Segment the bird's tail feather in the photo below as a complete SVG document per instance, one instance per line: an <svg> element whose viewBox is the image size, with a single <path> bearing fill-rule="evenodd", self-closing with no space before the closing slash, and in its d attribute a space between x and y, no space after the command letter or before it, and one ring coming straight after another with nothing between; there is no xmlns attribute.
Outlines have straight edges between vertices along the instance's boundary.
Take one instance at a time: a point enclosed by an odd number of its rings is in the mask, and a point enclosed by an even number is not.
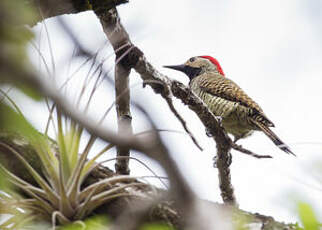
<svg viewBox="0 0 322 230"><path fill-rule="evenodd" d="M273 143L283 151L289 154L296 156L284 142L268 127L263 124L262 124L259 122L255 122L258 127L273 141Z"/></svg>

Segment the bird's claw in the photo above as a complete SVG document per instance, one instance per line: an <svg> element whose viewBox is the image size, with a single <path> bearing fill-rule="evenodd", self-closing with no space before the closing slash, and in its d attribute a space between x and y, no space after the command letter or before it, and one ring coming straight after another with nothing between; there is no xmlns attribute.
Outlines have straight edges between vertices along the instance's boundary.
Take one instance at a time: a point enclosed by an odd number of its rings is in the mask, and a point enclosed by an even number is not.
<svg viewBox="0 0 322 230"><path fill-rule="evenodd" d="M215 116L216 119L221 126L222 124L222 117L220 116Z"/></svg>
<svg viewBox="0 0 322 230"><path fill-rule="evenodd" d="M210 131L207 127L205 131L207 136L209 137L213 137L214 136L211 131ZM222 125L222 117L220 116L215 116L215 117L218 122L221 127Z"/></svg>
<svg viewBox="0 0 322 230"><path fill-rule="evenodd" d="M233 143L237 144L235 143L241 138L234 137Z"/></svg>
<svg viewBox="0 0 322 230"><path fill-rule="evenodd" d="M213 167L216 168L217 168L217 156L214 156L213 159Z"/></svg>
<svg viewBox="0 0 322 230"><path fill-rule="evenodd" d="M212 133L211 132L207 127L205 130L207 136L209 137L213 137Z"/></svg>

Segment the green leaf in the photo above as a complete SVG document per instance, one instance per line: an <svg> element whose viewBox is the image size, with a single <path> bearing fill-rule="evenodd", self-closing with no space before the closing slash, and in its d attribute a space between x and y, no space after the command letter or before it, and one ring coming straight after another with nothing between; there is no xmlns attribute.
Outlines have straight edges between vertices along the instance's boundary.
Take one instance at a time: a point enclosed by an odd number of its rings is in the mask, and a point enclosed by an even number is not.
<svg viewBox="0 0 322 230"><path fill-rule="evenodd" d="M309 204L301 202L298 205L298 209L301 221L303 225L305 230L319 230L319 225L320 225L312 208Z"/></svg>
<svg viewBox="0 0 322 230"><path fill-rule="evenodd" d="M108 218L101 216L94 216L96 217L92 217L86 220L81 222L79 221L67 226L63 227L62 230L104 230L102 229L106 230L109 223L110 222Z"/></svg>
<svg viewBox="0 0 322 230"><path fill-rule="evenodd" d="M42 95L34 89L27 86L27 85L16 82L14 82L15 86L23 93L27 96L36 101L39 101L43 99Z"/></svg>
<svg viewBox="0 0 322 230"><path fill-rule="evenodd" d="M9 184L7 180L8 178L4 175L6 175L0 168L0 190L4 191L9 190L9 192L11 188L11 184L10 183Z"/></svg>
<svg viewBox="0 0 322 230"><path fill-rule="evenodd" d="M18 113L5 103L0 103L0 129L10 133L18 134L24 137L32 146L36 151L37 154L41 160L45 171L46 175L50 175L49 181L53 181L57 188L58 186L58 163L57 159L51 149L49 145L48 139L36 130L25 118L21 113Z"/></svg>
<svg viewBox="0 0 322 230"><path fill-rule="evenodd" d="M15 71L21 73L28 72L32 67L32 66L28 59L27 51L27 47L28 43L34 36L33 32L22 25L28 23L33 22L38 14L36 13L37 9L36 9L30 4L23 3L22 1L12 0L0 0L0 9L1 21L6 23L0 23L0 49L2 53L2 57L7 61L15 66ZM6 72L6 65L3 65L1 74L0 83L2 83L2 81L11 83L19 89L28 96L36 100L40 100L41 98L40 94L35 90L13 77L14 71L12 72L9 66Z"/></svg>
<svg viewBox="0 0 322 230"><path fill-rule="evenodd" d="M141 227L140 230L175 230L174 228L168 225L159 223L160 224L156 223L152 223L154 224L146 224Z"/></svg>
<svg viewBox="0 0 322 230"><path fill-rule="evenodd" d="M252 222L253 221L253 217L249 215L241 214L243 213L239 213L235 212L233 218L233 222L234 230L248 230L250 229L248 223Z"/></svg>

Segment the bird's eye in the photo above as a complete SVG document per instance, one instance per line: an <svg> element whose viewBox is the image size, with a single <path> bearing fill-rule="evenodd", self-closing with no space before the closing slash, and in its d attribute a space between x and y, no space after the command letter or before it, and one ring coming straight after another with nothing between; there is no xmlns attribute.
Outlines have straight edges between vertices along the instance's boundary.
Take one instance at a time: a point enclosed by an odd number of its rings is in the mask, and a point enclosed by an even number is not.
<svg viewBox="0 0 322 230"><path fill-rule="evenodd" d="M194 62L196 58L194 57L193 57L189 59L190 62Z"/></svg>

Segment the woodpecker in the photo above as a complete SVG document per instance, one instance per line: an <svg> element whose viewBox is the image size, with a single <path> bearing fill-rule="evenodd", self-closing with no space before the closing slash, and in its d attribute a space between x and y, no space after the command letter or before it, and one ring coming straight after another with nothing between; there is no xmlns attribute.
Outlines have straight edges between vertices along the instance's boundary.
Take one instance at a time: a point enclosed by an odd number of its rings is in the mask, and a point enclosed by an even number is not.
<svg viewBox="0 0 322 230"><path fill-rule="evenodd" d="M267 117L260 106L253 100L234 82L226 77L217 59L210 56L197 56L191 58L182 65L164 66L164 67L176 70L184 73L190 78L189 86L194 93L202 99L215 116L221 117L222 126L226 131L234 136L234 142L242 138L248 137L255 131L261 131L269 137L275 145L279 147L283 151L289 154L295 155L290 149L269 127L275 127L273 122Z"/></svg>

